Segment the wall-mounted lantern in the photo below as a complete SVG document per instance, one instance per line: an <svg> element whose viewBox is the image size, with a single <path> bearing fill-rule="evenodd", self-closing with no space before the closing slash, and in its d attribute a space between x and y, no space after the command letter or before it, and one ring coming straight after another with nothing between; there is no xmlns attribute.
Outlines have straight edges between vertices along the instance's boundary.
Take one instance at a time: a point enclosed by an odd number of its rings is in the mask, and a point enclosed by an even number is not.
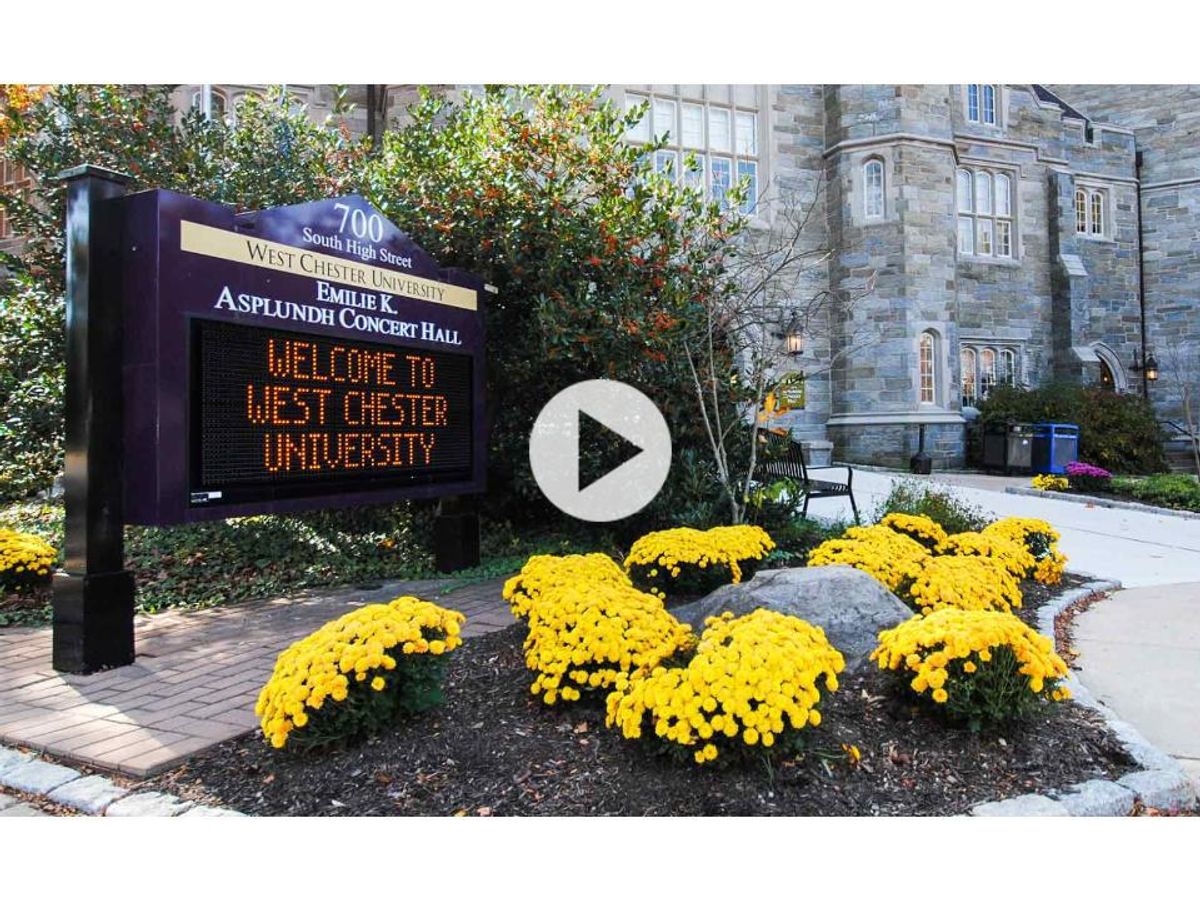
<svg viewBox="0 0 1200 900"><path fill-rule="evenodd" d="M804 354L805 344L805 336L803 326L799 316L794 314L778 336L782 338L785 351L789 356L798 356Z"/></svg>
<svg viewBox="0 0 1200 900"><path fill-rule="evenodd" d="M1147 382L1153 382L1158 380L1159 374L1159 367L1158 362L1152 353L1148 350L1145 357L1144 364L1137 349L1135 347L1134 352L1134 361L1130 371L1142 373Z"/></svg>

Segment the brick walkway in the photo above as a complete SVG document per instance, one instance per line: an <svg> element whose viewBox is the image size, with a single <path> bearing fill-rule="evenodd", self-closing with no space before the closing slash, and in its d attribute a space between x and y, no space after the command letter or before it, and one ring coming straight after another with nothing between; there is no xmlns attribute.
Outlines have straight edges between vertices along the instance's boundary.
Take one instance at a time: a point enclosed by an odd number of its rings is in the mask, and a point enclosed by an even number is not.
<svg viewBox="0 0 1200 900"><path fill-rule="evenodd" d="M348 589L329 592L309 592L293 598L139 617L136 622L137 659L133 665L88 676L59 674L51 668L51 629L0 629L0 743L26 746L71 761L140 778L171 767L187 756L258 727L252 707L281 649L354 607L410 593L456 609L466 614L465 638L509 626L514 621L500 595L502 578L439 593L454 583L443 581L392 582L375 591Z"/></svg>

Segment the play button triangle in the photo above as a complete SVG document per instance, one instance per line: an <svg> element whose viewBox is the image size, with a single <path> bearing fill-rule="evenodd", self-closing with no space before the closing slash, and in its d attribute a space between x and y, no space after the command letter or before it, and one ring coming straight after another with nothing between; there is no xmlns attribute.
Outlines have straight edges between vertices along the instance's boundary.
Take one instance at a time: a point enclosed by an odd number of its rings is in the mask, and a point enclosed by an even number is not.
<svg viewBox="0 0 1200 900"><path fill-rule="evenodd" d="M577 490L582 491L594 483L643 453L644 448L634 443L587 413L582 409L578 409L578 431L581 463L585 456L596 457L604 463L591 473L585 473L581 464L578 471L578 485Z"/></svg>

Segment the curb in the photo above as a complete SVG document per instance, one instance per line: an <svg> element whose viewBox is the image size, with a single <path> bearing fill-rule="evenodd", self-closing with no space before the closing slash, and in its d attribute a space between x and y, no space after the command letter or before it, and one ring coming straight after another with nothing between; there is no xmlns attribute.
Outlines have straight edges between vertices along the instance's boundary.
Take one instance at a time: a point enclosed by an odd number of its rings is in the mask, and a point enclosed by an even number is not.
<svg viewBox="0 0 1200 900"><path fill-rule="evenodd" d="M1094 779L1045 794L1032 793L1004 800L978 804L969 811L971 816L1128 816L1138 800L1144 805L1171 810L1190 810L1196 808L1196 790L1190 778L1177 761L1150 743L1131 725L1121 719L1094 697L1072 671L1065 680L1073 701L1100 714L1113 735L1142 768L1116 780ZM1089 595L1121 589L1121 582L1112 580L1095 580L1068 591L1038 610L1038 631L1054 642L1056 618L1071 604Z"/></svg>
<svg viewBox="0 0 1200 900"><path fill-rule="evenodd" d="M76 769L39 759L32 753L0 745L0 785L30 795L69 807L89 816L137 817L144 816L168 817L223 816L241 817L245 814L228 809L197 804L158 791L140 791L123 788L102 775L85 775Z"/></svg>
<svg viewBox="0 0 1200 900"><path fill-rule="evenodd" d="M1005 488L1005 493L1057 500L1106 508L1132 511L1188 519L1200 519L1200 513L1186 510L1178 510L1131 501L1118 500L1090 495L1051 491L1044 491L1027 487L1010 486Z"/></svg>

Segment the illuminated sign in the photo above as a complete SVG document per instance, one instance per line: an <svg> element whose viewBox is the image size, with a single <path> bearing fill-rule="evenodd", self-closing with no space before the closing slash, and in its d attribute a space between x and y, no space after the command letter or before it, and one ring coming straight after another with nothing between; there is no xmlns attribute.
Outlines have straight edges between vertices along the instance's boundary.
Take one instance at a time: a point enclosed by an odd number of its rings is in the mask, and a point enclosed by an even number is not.
<svg viewBox="0 0 1200 900"><path fill-rule="evenodd" d="M470 479L472 456L472 360L469 355L402 349L392 345L339 340L229 323L199 320L194 323L193 343L196 423L191 470L193 503L230 502L269 496L300 496L328 490L333 482L347 490L364 489L379 481L425 484Z"/></svg>
<svg viewBox="0 0 1200 900"><path fill-rule="evenodd" d="M112 200L125 206L123 254L126 507L129 522L152 524L480 492L484 487L486 435L483 396L482 282L468 274L442 268L366 201L356 196L244 214L162 190Z"/></svg>

